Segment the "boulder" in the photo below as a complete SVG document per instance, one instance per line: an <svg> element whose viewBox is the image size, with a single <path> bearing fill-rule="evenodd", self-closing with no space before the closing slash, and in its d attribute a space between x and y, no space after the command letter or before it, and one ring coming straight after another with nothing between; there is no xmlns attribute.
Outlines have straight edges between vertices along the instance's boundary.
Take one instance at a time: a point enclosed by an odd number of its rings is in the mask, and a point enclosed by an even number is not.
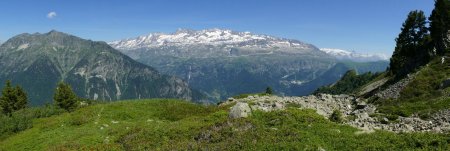
<svg viewBox="0 0 450 151"><path fill-rule="evenodd" d="M443 89L450 87L450 78L449 78L445 80L440 84L440 88Z"/></svg>
<svg viewBox="0 0 450 151"><path fill-rule="evenodd" d="M243 118L247 117L251 114L251 110L248 104L247 103L239 102L237 104L232 107L229 113L229 117L233 119L239 118Z"/></svg>
<svg viewBox="0 0 450 151"><path fill-rule="evenodd" d="M282 103L276 102L272 104L272 108L275 110L280 110L284 108L284 105Z"/></svg>

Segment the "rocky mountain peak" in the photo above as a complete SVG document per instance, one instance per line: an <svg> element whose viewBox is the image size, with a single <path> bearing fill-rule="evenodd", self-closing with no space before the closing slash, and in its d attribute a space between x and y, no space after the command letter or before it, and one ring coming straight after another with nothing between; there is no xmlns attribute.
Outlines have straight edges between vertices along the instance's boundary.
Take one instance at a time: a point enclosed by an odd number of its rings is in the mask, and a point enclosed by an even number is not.
<svg viewBox="0 0 450 151"><path fill-rule="evenodd" d="M315 55L325 55L324 53L319 51L315 46L296 40L280 38L266 35L254 34L250 32L241 32L225 29L214 28L210 29L199 30L179 29L176 32L168 34L162 33L152 33L148 35L134 38L109 42L108 44L137 60L142 53L146 53L149 51L156 55L190 58L201 58L216 57L250 55L283 54L302 54L311 53Z"/></svg>
<svg viewBox="0 0 450 151"><path fill-rule="evenodd" d="M239 32L226 29L213 28L211 29L197 30L183 29L179 29L175 32L170 34L160 33L152 33L146 36L142 36L135 38L128 39L110 42L109 44L114 47L120 49L127 50L145 48L152 48L166 46L182 46L203 45L220 46L237 47L270 48L286 47L287 48L293 47L306 49L307 48L314 49L312 45L308 44L295 40L286 39L280 38L264 35L254 34L250 32Z"/></svg>
<svg viewBox="0 0 450 151"><path fill-rule="evenodd" d="M151 98L155 97L193 99L192 91L184 81L175 77L163 75L151 67L137 62L119 52L104 42L98 42L87 40L58 31L53 30L47 33L23 34L13 37L0 47L0 81L11 80L24 86L29 92L33 92L30 96L33 105L43 104L43 101L51 100L52 91L58 81L64 81L69 83L77 94L82 97L98 100L115 100L131 98Z"/></svg>

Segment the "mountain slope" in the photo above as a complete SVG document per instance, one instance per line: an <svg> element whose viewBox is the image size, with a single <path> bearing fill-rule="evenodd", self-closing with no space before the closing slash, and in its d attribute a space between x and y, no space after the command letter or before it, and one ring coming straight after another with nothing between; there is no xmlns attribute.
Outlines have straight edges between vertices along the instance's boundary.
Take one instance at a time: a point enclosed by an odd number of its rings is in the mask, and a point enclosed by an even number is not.
<svg viewBox="0 0 450 151"><path fill-rule="evenodd" d="M194 88L206 93L211 99L220 100L236 95L244 93L251 93L263 91L267 86L271 86L278 94L291 95L299 95L308 94L321 85L317 84L303 85L306 83L313 81L330 69L335 66L338 61L332 56L321 51L313 45L295 40L280 38L264 35L259 35L248 32L237 32L229 30L217 29L197 30L180 30L171 34L156 33L131 39L111 42L109 44L138 61L154 67L163 73L172 75L176 75L184 79ZM335 74L339 75L345 73L345 71ZM378 67L374 70L379 71ZM375 66L380 63L374 63Z"/></svg>
<svg viewBox="0 0 450 151"><path fill-rule="evenodd" d="M353 70L360 74L371 72L382 72L386 70L386 68L389 64L390 63L384 61L370 62L355 62L347 61L345 62L341 62L337 63L323 74L318 77L312 81L310 81L304 84L305 85L297 86L293 87L292 89L297 92L303 92L299 94L302 95L308 95L312 93L318 88L335 83L343 77L348 70Z"/></svg>
<svg viewBox="0 0 450 151"><path fill-rule="evenodd" d="M52 95L57 82L62 80L69 83L77 94L82 97L100 100L112 100L136 98L153 98L158 97L181 98L188 100L193 99L193 92L183 80L172 77L159 74L157 70L137 62L119 52L103 42L97 42L86 40L60 32L53 31L43 34L21 34L10 39L0 46L0 80L3 81L10 79L13 83L21 85L28 91L32 105L39 105L52 100Z"/></svg>
<svg viewBox="0 0 450 151"><path fill-rule="evenodd" d="M317 90L318 93L327 93L338 94L343 93L356 95L361 100L377 107L376 111L378 119L382 119L396 120L400 118L414 118L426 120L433 119L437 120L448 121L448 117L450 109L450 100L449 96L450 92L450 69L449 54L442 56L434 56L431 61L424 65L419 67L402 78L399 78L394 74L387 71L374 75L369 74L351 75L341 79L334 85L322 87ZM438 130L450 129L450 125L439 125ZM358 82L353 81L358 79ZM380 122L381 120L375 121Z"/></svg>

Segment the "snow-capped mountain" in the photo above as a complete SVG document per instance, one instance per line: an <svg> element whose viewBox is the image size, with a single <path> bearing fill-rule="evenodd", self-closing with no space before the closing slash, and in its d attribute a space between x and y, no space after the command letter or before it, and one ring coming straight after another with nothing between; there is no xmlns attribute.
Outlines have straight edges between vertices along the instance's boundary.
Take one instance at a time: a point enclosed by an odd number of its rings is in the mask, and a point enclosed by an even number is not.
<svg viewBox="0 0 450 151"><path fill-rule="evenodd" d="M122 51L127 54L132 54L131 57L138 57L137 50L142 51L142 49L151 50L155 51L155 53L179 57L186 57L186 55L200 57L232 55L238 54L243 55L275 53L303 53L311 51L315 51L319 52L315 46L295 40L280 38L264 35L253 34L249 32L238 32L230 30L213 28L215 29L197 30L178 29L175 33L168 34L160 33L152 33L148 35L135 38L128 39L110 42L109 44L113 47Z"/></svg>
<svg viewBox="0 0 450 151"><path fill-rule="evenodd" d="M384 54L368 54L358 53L350 51L340 49L322 48L320 50L328 54L333 56L337 59L342 60L346 60L358 62L362 62L381 61L388 61L390 57L388 55Z"/></svg>
<svg viewBox="0 0 450 151"><path fill-rule="evenodd" d="M213 100L222 100L237 94L259 92L269 86L273 87L279 93L285 95L306 95L323 85L331 84L340 78L346 71L354 68L361 72L374 71L381 71L386 68L378 62L360 68L358 64L351 66L347 66L341 63L331 55L321 51L313 45L296 40L281 38L272 36L255 34L248 32L239 32L223 29L189 30L181 29L171 34L154 33L134 38L110 42L109 44L123 53L140 62L156 68L159 72L170 75L175 75L187 81L189 85L203 93Z"/></svg>
<svg viewBox="0 0 450 151"><path fill-rule="evenodd" d="M230 30L221 29L213 28L215 29L197 30L179 29L174 33L170 34L158 33L152 33L148 35L130 39L115 41L108 43L118 49L128 49L151 48L165 46L183 46L197 44L218 46L221 45L235 46L246 47L259 47L263 48L284 47L291 47L305 49L310 49L311 45L295 40L284 39L265 35L261 35L253 34L249 32L237 32Z"/></svg>

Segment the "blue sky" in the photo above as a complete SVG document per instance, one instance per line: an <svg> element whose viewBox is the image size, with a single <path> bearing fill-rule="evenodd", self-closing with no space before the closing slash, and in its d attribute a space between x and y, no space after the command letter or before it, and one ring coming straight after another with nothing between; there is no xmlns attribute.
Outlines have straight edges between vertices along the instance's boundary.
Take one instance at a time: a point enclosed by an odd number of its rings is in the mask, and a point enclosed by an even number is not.
<svg viewBox="0 0 450 151"><path fill-rule="evenodd" d="M5 41L12 36L22 33L47 32L54 29L88 39L106 41L135 37L153 32L161 32L170 33L175 31L179 28L197 29L218 28L224 28L239 31L249 31L254 33L271 35L286 38L296 39L313 44L321 48L337 48L362 52L378 52L391 54L395 46L395 38L400 31L401 25L409 11L417 9L424 10L428 16L433 8L434 0L189 0L70 0L0 0L0 40Z"/></svg>

